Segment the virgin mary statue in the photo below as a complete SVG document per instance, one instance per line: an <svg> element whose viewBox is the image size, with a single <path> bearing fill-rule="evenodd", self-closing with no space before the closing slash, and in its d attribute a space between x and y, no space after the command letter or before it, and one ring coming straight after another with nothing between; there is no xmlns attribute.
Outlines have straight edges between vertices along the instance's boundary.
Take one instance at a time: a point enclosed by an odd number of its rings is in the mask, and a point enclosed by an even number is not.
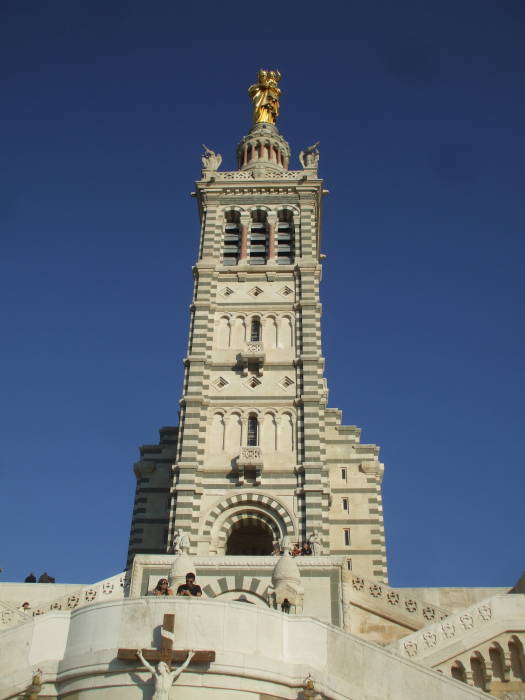
<svg viewBox="0 0 525 700"><path fill-rule="evenodd" d="M248 91L249 95L253 102L253 120L254 124L261 123L266 123L275 124L279 111L279 99L281 92L278 86L281 76L279 71L274 71L260 70L258 73L258 83L249 87Z"/></svg>

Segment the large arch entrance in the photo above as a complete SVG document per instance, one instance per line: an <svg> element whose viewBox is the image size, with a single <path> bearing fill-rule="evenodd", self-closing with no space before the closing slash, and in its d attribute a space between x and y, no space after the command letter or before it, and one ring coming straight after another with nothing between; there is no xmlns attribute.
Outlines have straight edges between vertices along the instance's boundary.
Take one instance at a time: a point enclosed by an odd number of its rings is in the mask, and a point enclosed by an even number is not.
<svg viewBox="0 0 525 700"><path fill-rule="evenodd" d="M270 527L259 519L247 517L233 524L226 543L226 555L262 556L271 555L273 550L273 535Z"/></svg>
<svg viewBox="0 0 525 700"><path fill-rule="evenodd" d="M281 541L285 535L294 538L296 530L290 514L282 504L266 494L254 492L245 492L230 496L219 502L209 511L203 524L202 532L203 538L209 538L209 554L249 556L254 555L271 555L273 551L273 543Z"/></svg>

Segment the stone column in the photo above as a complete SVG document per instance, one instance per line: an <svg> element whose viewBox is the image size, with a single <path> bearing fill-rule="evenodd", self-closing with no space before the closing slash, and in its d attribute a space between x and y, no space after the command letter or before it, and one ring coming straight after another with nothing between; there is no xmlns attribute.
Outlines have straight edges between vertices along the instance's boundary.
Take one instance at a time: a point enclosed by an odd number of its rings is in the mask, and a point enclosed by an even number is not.
<svg viewBox="0 0 525 700"><path fill-rule="evenodd" d="M240 261L246 260L248 256L248 236L250 219L248 214L243 216L241 216L241 222L240 220L241 228L240 256Z"/></svg>
<svg viewBox="0 0 525 700"><path fill-rule="evenodd" d="M277 227L277 215L274 213L269 213L267 220L268 231L267 229L268 239L268 261L275 261L276 257L276 243L275 239Z"/></svg>

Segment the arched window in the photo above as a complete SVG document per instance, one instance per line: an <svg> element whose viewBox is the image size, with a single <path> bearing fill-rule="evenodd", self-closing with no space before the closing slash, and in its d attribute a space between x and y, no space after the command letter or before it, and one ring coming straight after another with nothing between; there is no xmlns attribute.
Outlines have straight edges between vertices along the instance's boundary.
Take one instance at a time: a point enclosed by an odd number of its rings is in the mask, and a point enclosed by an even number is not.
<svg viewBox="0 0 525 700"><path fill-rule="evenodd" d="M486 667L484 659L480 652L475 651L470 660L472 676L474 686L479 688L482 690L486 690Z"/></svg>
<svg viewBox="0 0 525 700"><path fill-rule="evenodd" d="M258 444L259 433L258 426L258 421L257 416L253 415L248 416L247 431L247 446L257 446Z"/></svg>
<svg viewBox="0 0 525 700"><path fill-rule="evenodd" d="M239 212L233 211L227 211L225 217L224 245L223 250L223 264L229 266L238 264L240 253L241 233L240 216Z"/></svg>
<svg viewBox="0 0 525 700"><path fill-rule="evenodd" d="M505 675L505 656L502 647L496 642L494 642L489 649L489 654L491 665L493 678L502 682L506 680Z"/></svg>
<svg viewBox="0 0 525 700"><path fill-rule="evenodd" d="M523 645L521 641L516 635L512 635L508 643L508 646L510 654L510 664L513 677L522 681L525 681L525 667L524 660L525 662Z"/></svg>
<svg viewBox="0 0 525 700"><path fill-rule="evenodd" d="M250 341L254 342L261 340L261 322L258 317L254 317L251 321L250 334Z"/></svg>
<svg viewBox="0 0 525 700"><path fill-rule="evenodd" d="M294 237L293 214L290 210L283 210L278 213L278 218L276 238L277 264L292 264L294 261Z"/></svg>
<svg viewBox="0 0 525 700"><path fill-rule="evenodd" d="M268 241L267 216L265 210L256 210L252 212L251 221L249 241L249 263L252 265L261 265L266 264L268 255Z"/></svg>
<svg viewBox="0 0 525 700"><path fill-rule="evenodd" d="M462 682L467 683L467 679L465 667L463 665L460 661L456 661L452 664L451 671L451 677Z"/></svg>

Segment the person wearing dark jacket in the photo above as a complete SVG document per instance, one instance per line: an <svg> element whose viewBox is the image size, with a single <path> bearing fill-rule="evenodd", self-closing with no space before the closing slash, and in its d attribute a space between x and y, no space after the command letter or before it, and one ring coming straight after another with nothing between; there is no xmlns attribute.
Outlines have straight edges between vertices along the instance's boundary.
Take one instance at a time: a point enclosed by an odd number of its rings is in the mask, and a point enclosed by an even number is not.
<svg viewBox="0 0 525 700"><path fill-rule="evenodd" d="M39 577L38 582L41 583L55 583L55 578L50 576L49 576L47 572L45 572Z"/></svg>

